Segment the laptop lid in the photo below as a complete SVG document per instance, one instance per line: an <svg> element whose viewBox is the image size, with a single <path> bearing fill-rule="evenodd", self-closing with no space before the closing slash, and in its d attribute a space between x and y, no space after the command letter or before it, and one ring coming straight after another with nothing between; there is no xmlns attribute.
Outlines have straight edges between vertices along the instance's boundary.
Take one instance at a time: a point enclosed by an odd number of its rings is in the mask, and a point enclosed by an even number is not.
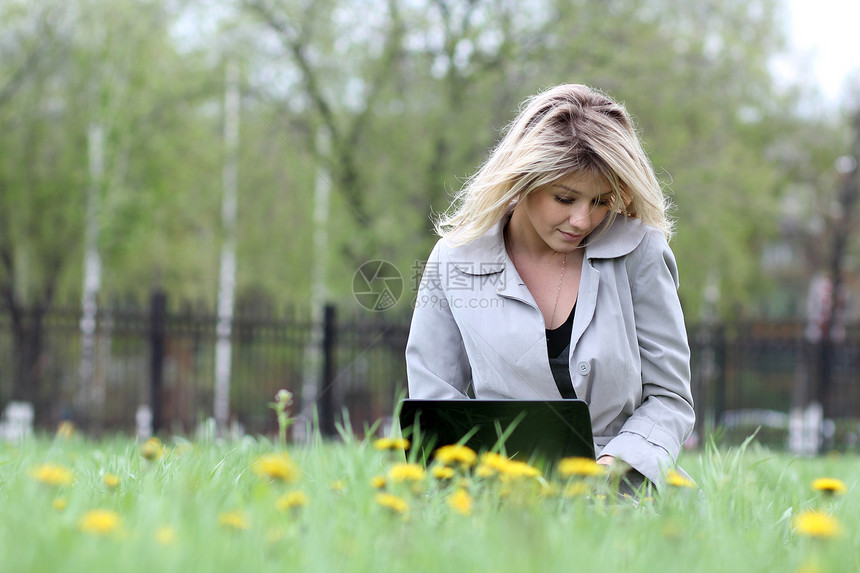
<svg viewBox="0 0 860 573"><path fill-rule="evenodd" d="M594 459L594 448L590 415L587 404L581 400L550 400L544 401L459 399L453 400L403 399L400 404L399 420L403 436L409 438L411 443L420 447L419 455L425 462L430 459L434 449L445 445L463 443L477 452L494 451L528 462L543 460L551 464L563 457L585 457Z"/></svg>

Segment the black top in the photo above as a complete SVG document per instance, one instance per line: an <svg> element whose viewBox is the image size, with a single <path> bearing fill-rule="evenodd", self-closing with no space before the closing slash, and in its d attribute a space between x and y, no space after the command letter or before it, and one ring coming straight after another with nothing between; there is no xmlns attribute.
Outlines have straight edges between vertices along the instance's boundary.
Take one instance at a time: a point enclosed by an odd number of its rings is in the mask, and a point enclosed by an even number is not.
<svg viewBox="0 0 860 573"><path fill-rule="evenodd" d="M546 329L546 337L549 362L554 379L562 397L566 399L575 399L576 396L570 375L569 364L570 343L576 304L564 323L555 329Z"/></svg>

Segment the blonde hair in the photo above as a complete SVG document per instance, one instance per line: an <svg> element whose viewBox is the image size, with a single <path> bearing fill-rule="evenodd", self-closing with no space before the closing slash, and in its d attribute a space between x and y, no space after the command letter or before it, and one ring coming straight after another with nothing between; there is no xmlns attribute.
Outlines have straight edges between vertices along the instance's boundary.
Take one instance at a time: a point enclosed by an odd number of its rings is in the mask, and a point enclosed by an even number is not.
<svg viewBox="0 0 860 573"><path fill-rule="evenodd" d="M623 106L601 92L583 85L567 84L557 86L527 99L502 139L481 168L466 181L449 208L435 223L437 233L455 245L466 244L483 235L527 195L574 173L587 173L604 178L614 191L609 217L620 215L639 218L645 223L662 231L668 240L672 234L672 223L667 217L668 204L650 162L641 145L631 117Z"/></svg>

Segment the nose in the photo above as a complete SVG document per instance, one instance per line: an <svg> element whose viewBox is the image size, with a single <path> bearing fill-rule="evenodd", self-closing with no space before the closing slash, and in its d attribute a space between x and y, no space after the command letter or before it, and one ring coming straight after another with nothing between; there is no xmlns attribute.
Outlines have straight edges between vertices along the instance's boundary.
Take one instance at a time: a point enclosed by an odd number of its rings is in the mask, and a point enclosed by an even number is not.
<svg viewBox="0 0 860 573"><path fill-rule="evenodd" d="M572 205L569 214L569 222L572 227L579 228L585 228L589 226L590 221L589 221L592 208L591 203L583 201L576 204Z"/></svg>

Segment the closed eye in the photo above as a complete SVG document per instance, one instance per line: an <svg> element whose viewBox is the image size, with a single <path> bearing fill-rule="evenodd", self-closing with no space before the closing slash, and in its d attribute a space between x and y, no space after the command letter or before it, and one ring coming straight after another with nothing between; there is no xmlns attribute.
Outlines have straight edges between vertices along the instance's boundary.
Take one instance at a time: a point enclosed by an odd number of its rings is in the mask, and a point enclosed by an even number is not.
<svg viewBox="0 0 860 573"><path fill-rule="evenodd" d="M598 207L602 207L609 206L611 202L611 197L607 196L600 196L595 198L591 200L592 205ZM570 205L576 202L579 198L560 195L555 195L554 198L555 201L561 204Z"/></svg>

